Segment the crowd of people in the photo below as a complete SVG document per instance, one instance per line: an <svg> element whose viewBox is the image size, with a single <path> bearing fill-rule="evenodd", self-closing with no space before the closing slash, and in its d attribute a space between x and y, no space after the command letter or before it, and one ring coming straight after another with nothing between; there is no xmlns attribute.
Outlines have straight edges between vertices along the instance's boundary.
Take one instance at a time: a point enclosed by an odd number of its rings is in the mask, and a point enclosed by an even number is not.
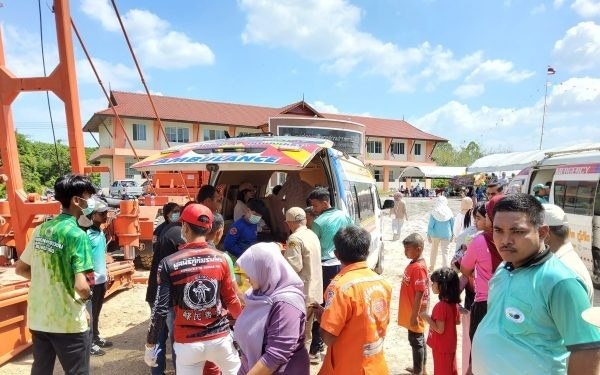
<svg viewBox="0 0 600 375"><path fill-rule="evenodd" d="M154 230L154 253L146 299L151 309L144 359L152 374L164 374L168 341L172 347L173 364L178 374L310 374L310 364L320 364L319 374L389 374L383 347L390 318L392 286L366 265L372 238L367 230L355 225L350 217L332 205L329 190L321 187L305 193L308 205L281 207L289 235L285 243L258 241L259 224L267 212L250 185L240 190L237 219L226 232L222 214L223 193L208 184L201 188L196 199L182 207L169 202L162 210L165 221ZM435 375L457 374L457 326L463 322L463 345L472 348L461 360L467 374L600 374L600 330L580 317L591 305L593 290L589 274L568 241L568 222L560 207L542 203L527 194L502 195L502 185L492 183L486 188L487 203L474 203L468 196L462 199L460 212L454 215L443 195L435 200L426 234L410 233L400 241L410 262L402 274L397 323L407 329L414 364L405 370L412 375L426 374L428 345L431 349ZM111 343L99 335L98 320L106 283L105 246L99 229L106 220L107 207L93 198L95 190L89 179L80 175L65 175L55 183L55 193L63 211L59 216L38 226L16 266L16 273L31 279L27 317L33 339L33 374L51 374L57 356L67 374L89 374L91 355L100 355ZM409 218L401 193L397 193L392 213L394 240L400 240L403 223ZM429 267L423 256L426 237L432 247ZM449 244L454 240L458 247L451 258ZM242 275L247 278L248 290L240 289ZM431 292L438 295L439 302L431 307Z"/></svg>

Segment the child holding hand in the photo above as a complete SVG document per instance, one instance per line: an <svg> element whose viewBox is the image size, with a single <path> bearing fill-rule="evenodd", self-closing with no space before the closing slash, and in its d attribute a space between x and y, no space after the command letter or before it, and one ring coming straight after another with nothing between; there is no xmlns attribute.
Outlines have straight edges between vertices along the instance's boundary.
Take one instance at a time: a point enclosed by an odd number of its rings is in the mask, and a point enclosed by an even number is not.
<svg viewBox="0 0 600 375"><path fill-rule="evenodd" d="M430 325L427 341L427 345L432 348L434 363L434 375L458 375L456 358L457 338L457 334L456 325L460 323L459 309L460 297L459 278L457 273L452 268L444 267L434 271L431 276L432 288L433 293L439 294L439 301L434 307L430 316L427 312L421 312L420 317Z"/></svg>

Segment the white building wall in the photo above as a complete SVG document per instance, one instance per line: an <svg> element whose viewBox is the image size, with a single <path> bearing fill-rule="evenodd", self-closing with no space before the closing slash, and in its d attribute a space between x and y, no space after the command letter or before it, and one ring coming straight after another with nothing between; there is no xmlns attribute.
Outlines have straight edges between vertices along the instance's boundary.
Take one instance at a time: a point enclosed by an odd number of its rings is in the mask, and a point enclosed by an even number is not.
<svg viewBox="0 0 600 375"><path fill-rule="evenodd" d="M406 139L394 139L393 138L392 143L403 143L404 145L404 154L393 154L392 156L391 149L390 147L389 158L390 160L401 161L406 161L407 159L407 155L409 151L408 147L408 143Z"/></svg>
<svg viewBox="0 0 600 375"><path fill-rule="evenodd" d="M163 127L166 133L166 128L172 127L179 128L188 128L189 139L192 143L194 139L193 128L193 124L189 123L166 121L162 121ZM161 134L159 134L161 149L167 148L164 136ZM185 143L174 142L170 142L170 146L174 146L183 144Z"/></svg>
<svg viewBox="0 0 600 375"><path fill-rule="evenodd" d="M367 159L376 160L384 160L385 158L386 149L385 144L385 140L384 138L372 137L367 137L366 141L368 145L368 143L373 141L374 142L380 142L381 144L381 153L374 153L368 152L368 147L365 148L365 151L367 151L366 156Z"/></svg>
<svg viewBox="0 0 600 375"><path fill-rule="evenodd" d="M98 136L99 137L98 142L100 143L100 147L105 148L113 148L113 136L114 134L112 122L111 120L107 120L103 122L105 123L99 125Z"/></svg>
<svg viewBox="0 0 600 375"><path fill-rule="evenodd" d="M415 141L415 145L420 144L421 146L421 155L415 155L415 150L414 146L412 151L413 155L415 161L424 161L427 159L425 158L426 152L426 142L422 141Z"/></svg>
<svg viewBox="0 0 600 375"><path fill-rule="evenodd" d="M144 149L154 149L154 139L153 141L154 133L154 126L152 120L144 119L124 119L124 126L127 134L129 138L132 142L135 148ZM133 136L133 132L134 124L145 125L146 129L146 136L145 140L140 140L134 141Z"/></svg>

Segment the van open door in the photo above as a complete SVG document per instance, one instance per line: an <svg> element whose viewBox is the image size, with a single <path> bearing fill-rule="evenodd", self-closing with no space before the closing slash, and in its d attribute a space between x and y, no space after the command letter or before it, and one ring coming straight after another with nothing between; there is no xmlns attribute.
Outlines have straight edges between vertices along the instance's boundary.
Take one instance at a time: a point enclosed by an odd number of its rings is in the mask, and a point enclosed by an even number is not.
<svg viewBox="0 0 600 375"><path fill-rule="evenodd" d="M595 288L600 288L600 191L599 187L600 173L600 163L589 164L567 165L557 167L554 175L550 198L550 202L555 204L564 209L567 216L570 230L569 238L578 254L590 272Z"/></svg>

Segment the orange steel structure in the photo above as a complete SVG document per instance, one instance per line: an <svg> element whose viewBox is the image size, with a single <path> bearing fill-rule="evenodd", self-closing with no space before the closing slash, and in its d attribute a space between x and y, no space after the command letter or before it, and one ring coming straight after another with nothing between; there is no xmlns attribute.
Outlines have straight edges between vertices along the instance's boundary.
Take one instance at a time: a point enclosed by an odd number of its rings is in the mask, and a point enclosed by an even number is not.
<svg viewBox="0 0 600 375"><path fill-rule="evenodd" d="M2 245L15 248L18 256L23 251L33 229L44 220L47 215L54 215L60 213L60 203L53 201L40 201L36 194L28 194L24 191L11 106L19 93L30 91L51 91L64 102L72 173L106 172L108 168L86 166L85 155L76 78L70 13L68 0L54 0L53 7L55 17L59 62L48 77L29 77L23 78L14 76L6 66L2 33L0 29L0 105L1 109L0 120L0 157L2 161L0 168L0 183L6 183L7 201L0 201L0 215L7 221L0 224L0 230L3 236ZM28 281L18 281L0 285L0 365L31 345L31 336L26 325L26 314ZM125 261L108 263L109 294L123 287L133 287L134 266L126 252ZM138 221L130 218L134 223Z"/></svg>

